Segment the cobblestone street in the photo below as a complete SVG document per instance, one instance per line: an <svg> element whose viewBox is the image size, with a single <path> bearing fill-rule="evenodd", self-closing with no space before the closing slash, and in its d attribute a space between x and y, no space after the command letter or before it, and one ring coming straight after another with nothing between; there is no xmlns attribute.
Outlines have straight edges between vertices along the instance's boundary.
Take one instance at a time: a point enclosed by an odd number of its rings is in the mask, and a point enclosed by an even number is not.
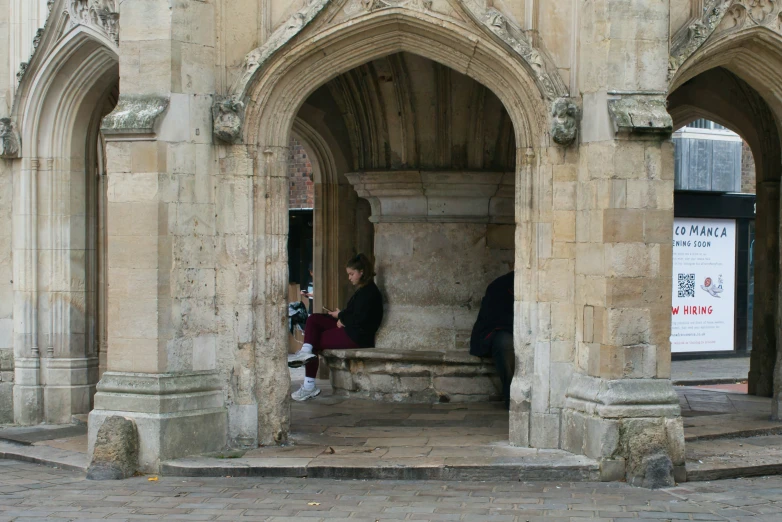
<svg viewBox="0 0 782 522"><path fill-rule="evenodd" d="M562 483L363 481L347 481L280 478L225 478L185 479L178 477L139 477L120 482L94 482L85 480L83 474L9 460L0 460L0 521L61 520L150 520L335 521L432 520L496 521L555 521L652 519L661 520L692 520L779 521L782 517L782 477L767 477L686 484L672 489L652 491L615 483Z"/></svg>

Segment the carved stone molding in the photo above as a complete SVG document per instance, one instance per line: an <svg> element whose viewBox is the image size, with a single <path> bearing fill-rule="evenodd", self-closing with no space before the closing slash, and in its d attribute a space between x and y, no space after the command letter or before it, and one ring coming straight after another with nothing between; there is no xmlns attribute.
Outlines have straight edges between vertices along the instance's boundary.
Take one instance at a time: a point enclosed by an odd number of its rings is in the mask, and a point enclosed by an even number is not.
<svg viewBox="0 0 782 522"><path fill-rule="evenodd" d="M29 62L21 62L19 66L19 70L16 75L17 82L21 82L25 75L28 67L29 66Z"/></svg>
<svg viewBox="0 0 782 522"><path fill-rule="evenodd" d="M609 113L614 124L616 132L670 134L673 130L673 121L667 110L666 99L664 95L652 94L631 94L608 100Z"/></svg>
<svg viewBox="0 0 782 522"><path fill-rule="evenodd" d="M91 26L103 32L117 44L119 43L119 8L117 0L68 0L66 4L66 11L68 14L72 25L86 25Z"/></svg>
<svg viewBox="0 0 782 522"><path fill-rule="evenodd" d="M669 80L673 77L682 64L691 56L708 40L713 37L722 36L726 34L755 26L762 26L782 34L782 0L709 0L705 7L703 16L692 23L673 40L669 60Z"/></svg>
<svg viewBox="0 0 782 522"><path fill-rule="evenodd" d="M244 96L245 90L256 73L272 55L301 31L308 24L328 5L331 0L307 0L305 6L294 14L270 36L268 40L261 46L253 50L245 56L242 73L233 84L230 95L226 98L216 99L213 108L213 131L215 138L230 143L234 143L239 139L243 122Z"/></svg>
<svg viewBox="0 0 782 522"><path fill-rule="evenodd" d="M578 107L570 98L558 98L552 103L551 116L551 135L553 140L560 145L569 145L574 142L577 134L579 111Z"/></svg>
<svg viewBox="0 0 782 522"><path fill-rule="evenodd" d="M62 13L68 16L70 28L79 25L85 25L90 26L104 33L117 45L119 44L119 0L65 0L64 7ZM49 27L55 2L54 0L47 1L48 14L44 27L37 30L33 42L33 50L28 61L21 63L16 76L18 82L22 81L28 67L36 53L47 27Z"/></svg>
<svg viewBox="0 0 782 522"><path fill-rule="evenodd" d="M485 3L474 0L461 0L462 4L476 21L481 24L508 46L529 66L535 75L535 79L547 100L551 101L559 96L568 95L568 90L555 68L530 42L521 28L494 7L486 7Z"/></svg>
<svg viewBox="0 0 782 522"><path fill-rule="evenodd" d="M701 18L697 19L688 26L685 31L680 32L672 43L669 61L669 79L672 78L678 69L712 34L727 10L731 0L709 0L704 7L704 12Z"/></svg>
<svg viewBox="0 0 782 522"><path fill-rule="evenodd" d="M21 145L21 140L15 124L10 118L0 118L0 158L7 159L14 159L20 157Z"/></svg>
<svg viewBox="0 0 782 522"><path fill-rule="evenodd" d="M288 42L308 24L328 5L331 0L308 0L304 7L292 15L287 21L276 30L264 44L247 54L243 66L243 71L232 87L231 92L239 95L244 91L244 87L249 83L255 74L269 58L275 52Z"/></svg>
<svg viewBox="0 0 782 522"><path fill-rule="evenodd" d="M168 97L146 96L120 96L119 100L115 109L103 119L101 129L104 134L150 134L155 132L154 128L158 119L168 107L169 101Z"/></svg>
<svg viewBox="0 0 782 522"><path fill-rule="evenodd" d="M215 102L212 109L214 132L214 136L220 140L232 144L238 142L241 136L244 112L243 114L244 103L230 98L218 97Z"/></svg>
<svg viewBox="0 0 782 522"><path fill-rule="evenodd" d="M405 8L423 11L427 11L431 10L432 4L432 0L351 0L345 7L346 14L351 15L360 12L373 12L381 9L394 8Z"/></svg>
<svg viewBox="0 0 782 522"><path fill-rule="evenodd" d="M782 32L782 1L778 0L734 0L727 9L722 19L714 31L714 35L721 35L725 33L739 30L754 26L764 26L778 32Z"/></svg>
<svg viewBox="0 0 782 522"><path fill-rule="evenodd" d="M266 42L246 55L241 73L232 86L229 94L230 102L224 99L215 102L213 109L214 119L214 134L217 139L234 143L240 134L243 121L243 103L246 90L255 75L274 53L290 41L319 15L329 4L339 0L307 0L303 8L295 13L271 35ZM522 59L530 68L546 100L552 101L558 97L568 95L568 90L552 63L532 45L522 29L496 9L475 0L459 0L473 21L493 34ZM427 11L432 9L432 0L349 0L344 9L349 16L384 9L399 8Z"/></svg>

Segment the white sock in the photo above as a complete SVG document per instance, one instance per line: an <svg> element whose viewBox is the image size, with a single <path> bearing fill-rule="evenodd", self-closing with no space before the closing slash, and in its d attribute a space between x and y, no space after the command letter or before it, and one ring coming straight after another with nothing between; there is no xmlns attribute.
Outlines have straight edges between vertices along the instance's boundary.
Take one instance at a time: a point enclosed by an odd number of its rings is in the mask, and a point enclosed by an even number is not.
<svg viewBox="0 0 782 522"><path fill-rule="evenodd" d="M314 389L315 385L315 378L305 377L303 386L305 390L310 390Z"/></svg>
<svg viewBox="0 0 782 522"><path fill-rule="evenodd" d="M300 351L303 353L312 353L313 349L313 347L312 345L308 343L304 343Z"/></svg>

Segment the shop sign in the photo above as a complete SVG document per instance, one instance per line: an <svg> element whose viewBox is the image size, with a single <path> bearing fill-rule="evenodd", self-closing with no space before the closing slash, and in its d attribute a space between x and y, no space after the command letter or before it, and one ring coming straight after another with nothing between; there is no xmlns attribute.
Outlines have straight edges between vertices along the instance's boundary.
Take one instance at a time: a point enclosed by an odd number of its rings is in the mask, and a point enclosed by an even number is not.
<svg viewBox="0 0 782 522"><path fill-rule="evenodd" d="M674 222L671 349L673 353L689 352L734 351L736 237L736 220L676 218Z"/></svg>

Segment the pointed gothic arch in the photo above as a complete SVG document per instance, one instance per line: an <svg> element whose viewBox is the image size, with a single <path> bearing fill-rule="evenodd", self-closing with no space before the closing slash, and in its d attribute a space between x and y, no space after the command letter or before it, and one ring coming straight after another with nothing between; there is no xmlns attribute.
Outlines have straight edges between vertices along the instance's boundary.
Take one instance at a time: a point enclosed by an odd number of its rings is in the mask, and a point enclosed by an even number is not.
<svg viewBox="0 0 782 522"><path fill-rule="evenodd" d="M17 312L14 343L15 365L14 399L15 423L24 424L70 422L72 415L89 413L98 378L101 349L105 353L105 312L98 303L105 302L105 242L101 237L105 229L105 189L100 147L100 121L117 104L119 73L116 39L104 20L92 15L93 6L81 1L53 1L51 13L39 35L33 56L24 69L11 112L21 135L21 150L14 169L14 184L22 188L14 193L13 212L14 229L20 232L14 240L14 305ZM88 8L84 13L78 9L82 4Z"/></svg>
<svg viewBox="0 0 782 522"><path fill-rule="evenodd" d="M782 178L782 72L782 15L778 8L760 24L742 15L743 1L725 3L726 14L716 24L705 40L690 53L672 77L670 85L669 108L676 125L680 126L697 116L717 121L742 135L751 147L757 168L756 240L754 253L756 290L754 299L753 334L749 382L749 393L765 396L774 396L772 415L778 419L782 397L782 359L780 355L782 328L778 312L781 266L779 256L780 182Z"/></svg>
<svg viewBox="0 0 782 522"><path fill-rule="evenodd" d="M308 96L320 86L339 75L375 59L404 51L426 58L466 75L494 92L510 116L514 128L516 197L516 253L517 303L518 334L516 338L517 370L512 389L511 442L523 446L530 445L530 405L532 394L548 395L547 383L532 383L534 348L538 333L535 310L538 305L537 259L536 248L538 224L548 218L541 218L535 193L551 173L545 166L547 159L545 150L550 144L547 97L524 63L478 29L418 12L412 17L404 8L392 8L368 14L311 35L305 30L280 53L272 55L249 81L242 99L246 106L241 141L251 150L257 150L254 168L257 193L266 195L256 200L255 230L266 237L256 259L256 273L261 275L256 284L256 295L263 297L265 305L256 311L256 320L267 341L258 346L257 357L273 362L256 370L257 393L264 394L266 401L258 401L259 442L270 443L287 434L287 386L268 387L268 383L278 382L284 371L283 358L286 348L285 329L277 317L283 317L287 277L287 147L296 114ZM281 427L274 420L282 419Z"/></svg>

